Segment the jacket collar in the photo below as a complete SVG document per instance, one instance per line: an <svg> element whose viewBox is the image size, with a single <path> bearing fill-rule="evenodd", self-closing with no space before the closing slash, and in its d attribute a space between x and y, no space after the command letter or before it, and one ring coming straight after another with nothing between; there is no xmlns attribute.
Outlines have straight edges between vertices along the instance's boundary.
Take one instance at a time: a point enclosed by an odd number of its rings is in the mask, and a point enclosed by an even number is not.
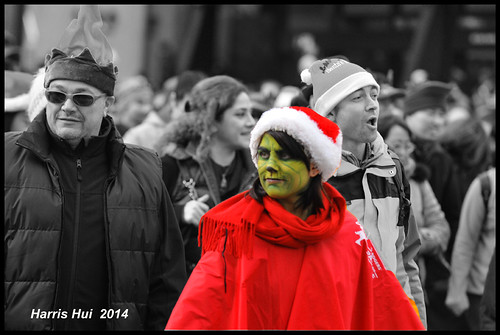
<svg viewBox="0 0 500 335"><path fill-rule="evenodd" d="M30 150L39 156L42 160L47 160L51 159L51 144L50 135L46 121L46 110L44 109L35 117L28 127L27 130L22 133L16 143ZM102 122L108 122L110 129L108 136L108 153L110 156L112 171L116 171L118 169L125 146L121 137L117 131L111 116L106 116Z"/></svg>
<svg viewBox="0 0 500 335"><path fill-rule="evenodd" d="M367 144L364 161L359 161L351 152L343 150L342 155L342 160L336 176L340 176L345 175L360 169L366 169L370 167L386 168L391 168L395 166L395 164L390 156L387 152L388 148L381 135L377 131L377 138L372 142Z"/></svg>

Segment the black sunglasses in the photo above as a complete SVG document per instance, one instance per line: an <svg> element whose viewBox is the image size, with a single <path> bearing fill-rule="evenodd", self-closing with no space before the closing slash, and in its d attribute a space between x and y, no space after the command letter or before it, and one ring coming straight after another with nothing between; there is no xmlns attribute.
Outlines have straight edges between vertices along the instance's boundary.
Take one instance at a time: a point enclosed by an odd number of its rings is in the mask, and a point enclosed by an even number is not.
<svg viewBox="0 0 500 335"><path fill-rule="evenodd" d="M98 99L107 95L103 94L98 96L93 96L89 94L84 94L80 93L74 94L69 95L58 91L54 91L46 90L45 95L48 101L55 104L61 104L65 102L70 97L74 103L79 106L86 107L90 106Z"/></svg>

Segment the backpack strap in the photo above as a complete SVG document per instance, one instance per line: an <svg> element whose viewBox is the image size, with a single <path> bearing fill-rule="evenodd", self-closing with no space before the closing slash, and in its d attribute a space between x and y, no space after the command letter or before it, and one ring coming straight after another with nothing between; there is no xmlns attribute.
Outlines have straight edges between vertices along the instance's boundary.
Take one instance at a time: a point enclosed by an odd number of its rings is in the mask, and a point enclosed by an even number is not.
<svg viewBox="0 0 500 335"><path fill-rule="evenodd" d="M397 226L403 226L406 235L408 231L408 223L410 212L411 205L410 198L410 189L405 189L403 180L404 172L401 161L400 160L396 153L389 149L388 148L388 152L395 164L396 168L396 174L393 178L396 184L398 190L398 194L400 202L398 220Z"/></svg>

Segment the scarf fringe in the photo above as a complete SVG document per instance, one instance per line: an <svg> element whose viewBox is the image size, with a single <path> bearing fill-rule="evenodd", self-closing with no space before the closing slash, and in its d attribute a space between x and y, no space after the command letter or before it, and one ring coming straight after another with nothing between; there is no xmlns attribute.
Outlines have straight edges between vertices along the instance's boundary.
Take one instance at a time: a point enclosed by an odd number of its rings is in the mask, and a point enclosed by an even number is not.
<svg viewBox="0 0 500 335"><path fill-rule="evenodd" d="M255 234L255 224L241 218L241 223L237 225L229 222L215 219L208 217L204 217L199 227L198 244L202 249L202 255L208 251L218 251L223 252L224 250L236 257L241 257L244 253L247 257L251 257L253 253L253 241ZM226 243L220 243L223 238Z"/></svg>

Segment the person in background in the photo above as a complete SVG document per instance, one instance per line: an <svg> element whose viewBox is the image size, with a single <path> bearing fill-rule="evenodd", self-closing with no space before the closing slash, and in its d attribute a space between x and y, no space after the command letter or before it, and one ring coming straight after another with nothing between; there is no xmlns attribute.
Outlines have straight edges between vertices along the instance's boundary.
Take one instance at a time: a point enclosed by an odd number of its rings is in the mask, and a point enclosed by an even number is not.
<svg viewBox="0 0 500 335"><path fill-rule="evenodd" d="M402 117L404 116L403 111L403 103L406 93L404 89L396 88L386 83L381 85L380 94L378 98L379 103L380 107L380 116L387 114L391 114L396 115Z"/></svg>
<svg viewBox="0 0 500 335"><path fill-rule="evenodd" d="M44 83L47 105L33 120L26 131L5 133L4 240L4 330L162 330L186 281L186 276L181 233L167 192L162 180L161 162L158 156L144 148L124 144L107 112L112 103L117 70L112 61L111 47L101 30L102 23L98 5L82 5L78 14L65 31L58 46L46 58Z"/></svg>
<svg viewBox="0 0 500 335"><path fill-rule="evenodd" d="M445 304L456 316L464 315L470 330L480 330L480 305L485 289L485 284L489 266L496 246L496 168L494 165L474 179L467 191L461 210L459 226L453 250L451 264L451 272ZM495 143L495 131L493 131L490 141Z"/></svg>
<svg viewBox="0 0 500 335"><path fill-rule="evenodd" d="M261 115L266 111L272 108L272 103L260 92L250 92L250 97L252 104L252 115L254 118L256 122L257 122Z"/></svg>
<svg viewBox="0 0 500 335"><path fill-rule="evenodd" d="M33 87L35 76L29 73L17 71L5 70L4 103L4 132L11 131L17 131L26 130L31 120L28 115L28 107L31 101L34 100L37 95L41 95L43 98L43 78L41 88L37 93L41 92L41 94L35 94L35 90ZM44 72L43 68L38 71Z"/></svg>
<svg viewBox="0 0 500 335"><path fill-rule="evenodd" d="M250 143L251 156L259 174L251 189L234 196L214 207L203 216L200 223L200 232L203 255L187 283L166 326L166 330L226 330L230 329L261 330L424 330L423 326L414 308L393 273L385 268L381 259L356 218L346 209L345 200L337 190L326 182L337 170L341 160L342 134L338 126L308 108L293 106L268 110L262 115L252 132Z"/></svg>
<svg viewBox="0 0 500 335"><path fill-rule="evenodd" d="M197 83L193 88L189 102L189 110L186 114L169 123L162 138L158 141L157 150L161 157L163 165L163 179L171 197L182 232L185 248L187 272L190 273L200 258L201 250L198 245L198 226L200 218L210 208L224 200L244 190L249 188L256 174L248 149L248 143L250 139L250 132L255 124L252 114L252 104L246 86L231 76L220 75L206 78Z"/></svg>
<svg viewBox="0 0 500 335"><path fill-rule="evenodd" d="M445 217L428 181L429 172L427 168L412 157L415 146L412 141L412 133L403 119L396 115L389 114L379 118L377 127L379 132L390 149L396 153L404 166L405 172L410 184L412 209L417 223L422 244L417 259L420 277L425 292L425 288L427 284L426 277L426 262L440 263L443 271L449 274L449 265L444 256L450 235L450 227Z"/></svg>
<svg viewBox="0 0 500 335"><path fill-rule="evenodd" d="M194 71L185 71L178 76L176 87L166 98L163 104L158 110L154 110L147 115L143 122L131 128L122 136L125 143L140 145L152 149L154 149L158 141L165 130L166 125L172 120L177 118L181 115L185 114L185 106L189 98L192 87L199 81L206 77L203 73Z"/></svg>
<svg viewBox="0 0 500 335"><path fill-rule="evenodd" d="M200 81L208 77L204 72L188 70L181 73L178 77L177 84L174 90L170 93L170 97L168 100L171 107L172 112L171 116L171 120L174 120L184 115L190 109L189 102L191 94L192 88Z"/></svg>
<svg viewBox="0 0 500 335"><path fill-rule="evenodd" d="M293 99L301 94L301 92L299 88L294 86L287 85L282 87L281 88L273 104L274 107L286 107L291 106L291 103Z"/></svg>
<svg viewBox="0 0 500 335"><path fill-rule="evenodd" d="M481 173L487 170L492 163L491 158L491 151L489 145L488 136L479 119L472 116L468 118L452 121L445 125L442 134L438 137L438 141L441 145L452 158L458 175L457 179L461 181L458 185L460 198L461 203L464 199L465 195L472 181Z"/></svg>
<svg viewBox="0 0 500 335"><path fill-rule="evenodd" d="M21 67L20 61L21 57L20 56L20 47L17 43L15 36L9 31L6 28L4 31L4 70L15 72L23 72L22 65Z"/></svg>
<svg viewBox="0 0 500 335"><path fill-rule="evenodd" d="M460 189L456 165L446 150L439 144L438 140L444 129L444 117L446 113L446 100L452 88L449 84L437 81L431 81L425 80L408 88L404 103L404 118L413 135L413 140L416 147L414 154L415 159L426 166L430 172L429 182L450 227L450 237L444 258L450 263L453 245L457 231L461 205L460 196ZM444 304L447 288L448 274L441 271L441 263L434 264L427 263L427 296L429 300L427 307L429 318L429 330L463 329L465 327L464 320L454 316Z"/></svg>
<svg viewBox="0 0 500 335"><path fill-rule="evenodd" d="M404 106L405 120L414 136L414 144L416 145L415 156L417 160L429 168L431 174L429 180L435 195L443 210L451 230L451 234L446 254L446 259L450 260L452 246L457 229L461 205L459 180L455 163L448 153L438 141L444 130L444 117L446 110L446 99L452 87L446 83L435 81L426 81L407 91Z"/></svg>
<svg viewBox="0 0 500 335"><path fill-rule="evenodd" d="M30 78L29 87L27 88L27 92L23 92L11 97L6 92L5 105L5 110L15 110L22 111L27 115L22 117L26 127L27 127L34 118L43 110L44 110L47 104L47 100L45 96L44 80L45 72L45 68L41 67L34 75L29 77ZM26 130L24 128L17 130ZM28 120L25 120L26 116Z"/></svg>
<svg viewBox="0 0 500 335"><path fill-rule="evenodd" d="M390 155L381 135L377 131L377 122L379 115L379 107L377 99L379 92L379 86L372 75L360 66L340 58L318 60L300 74L302 81L308 85L312 85L312 96L307 98L313 110L338 124L343 133L342 162L336 175L327 181L338 190L347 201L347 209L356 216L380 255L386 267L394 273L408 296L417 306L422 322L426 326L426 315L423 291L419 276L419 270L415 260L421 244L416 223L411 213L409 184L400 161Z"/></svg>
<svg viewBox="0 0 500 335"><path fill-rule="evenodd" d="M154 92L147 79L141 75L136 75L128 78L121 82L117 83L115 97L116 101L110 109L110 115L114 118L118 130L121 136L124 136L127 131L131 128L142 123L153 109L153 102Z"/></svg>

